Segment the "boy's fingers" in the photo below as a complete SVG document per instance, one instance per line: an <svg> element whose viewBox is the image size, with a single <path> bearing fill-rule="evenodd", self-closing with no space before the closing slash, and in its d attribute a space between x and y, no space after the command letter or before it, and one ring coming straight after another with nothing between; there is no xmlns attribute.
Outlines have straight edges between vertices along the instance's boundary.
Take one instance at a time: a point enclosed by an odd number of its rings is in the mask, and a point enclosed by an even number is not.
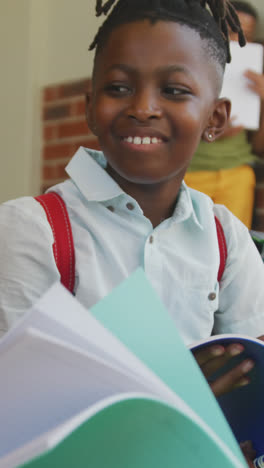
<svg viewBox="0 0 264 468"><path fill-rule="evenodd" d="M210 384L212 390L215 396L217 397L234 389L235 388L247 385L250 381L246 374L254 367L254 362L250 359L246 359L241 363L230 371L225 374Z"/></svg>
<svg viewBox="0 0 264 468"><path fill-rule="evenodd" d="M205 376L208 377L215 372L225 365L228 361L234 357L239 355L244 351L244 347L238 343L233 344L229 345L225 348L225 353L220 356L216 358L212 359L207 362L202 366L202 370Z"/></svg>
<svg viewBox="0 0 264 468"><path fill-rule="evenodd" d="M248 466L254 468L253 460L254 460L256 456L256 452L253 446L251 441L247 441L240 443L240 447L248 463Z"/></svg>
<svg viewBox="0 0 264 468"><path fill-rule="evenodd" d="M201 350L195 351L193 353L196 360L200 367L201 366L202 366L209 361L223 355L225 352L225 348L222 346L215 345L213 346L209 346Z"/></svg>
<svg viewBox="0 0 264 468"><path fill-rule="evenodd" d="M211 360L201 366L202 371L205 377L208 378L217 371L221 369L230 359L230 357L227 353L223 353L225 354L217 358Z"/></svg>
<svg viewBox="0 0 264 468"><path fill-rule="evenodd" d="M194 352L194 355L197 361L200 366L202 371L207 378L213 373L219 369L227 362L233 357L239 355L244 351L244 347L238 343L233 344L229 345L225 348L223 346L217 345L211 346L197 352Z"/></svg>

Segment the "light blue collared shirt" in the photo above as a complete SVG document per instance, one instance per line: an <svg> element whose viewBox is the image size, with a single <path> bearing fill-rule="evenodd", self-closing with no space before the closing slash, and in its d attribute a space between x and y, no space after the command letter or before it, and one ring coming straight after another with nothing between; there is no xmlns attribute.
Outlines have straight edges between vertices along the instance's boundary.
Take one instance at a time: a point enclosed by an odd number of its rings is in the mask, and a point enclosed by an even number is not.
<svg viewBox="0 0 264 468"><path fill-rule="evenodd" d="M208 337L213 333L239 333L258 336L264 333L264 269L262 261L244 225L223 206L213 204L209 197L182 184L173 216L154 228L136 201L122 190L105 170L106 160L101 152L80 148L66 168L70 179L52 188L60 194L66 202L72 226L76 257L76 297L87 308L91 307L140 266L144 268L147 276L175 321L176 325L186 344ZM0 208L0 227L1 231L0 260L2 266L0 274L0 328L4 333L59 277L52 251L53 236L42 207L31 196L4 203ZM214 218L216 214L223 226L228 247L228 258L220 289L217 280L219 264L219 249Z"/></svg>

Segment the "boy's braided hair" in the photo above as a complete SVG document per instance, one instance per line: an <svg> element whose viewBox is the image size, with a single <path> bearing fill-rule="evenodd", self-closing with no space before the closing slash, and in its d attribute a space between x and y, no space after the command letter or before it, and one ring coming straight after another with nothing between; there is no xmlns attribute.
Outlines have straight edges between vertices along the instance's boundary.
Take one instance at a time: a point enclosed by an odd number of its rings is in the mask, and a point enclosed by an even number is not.
<svg viewBox="0 0 264 468"><path fill-rule="evenodd" d="M108 0L104 4L102 0L96 0L96 16L108 15L106 19L98 31L90 47L90 51L95 48L98 52L113 29L118 26L135 21L147 19L154 23L159 20L170 21L174 21L190 27L198 31L202 39L207 39L208 45L208 52L212 56L224 67L231 60L229 44L229 28L238 34L238 39L241 46L245 45L245 38L235 9L230 0Z"/></svg>

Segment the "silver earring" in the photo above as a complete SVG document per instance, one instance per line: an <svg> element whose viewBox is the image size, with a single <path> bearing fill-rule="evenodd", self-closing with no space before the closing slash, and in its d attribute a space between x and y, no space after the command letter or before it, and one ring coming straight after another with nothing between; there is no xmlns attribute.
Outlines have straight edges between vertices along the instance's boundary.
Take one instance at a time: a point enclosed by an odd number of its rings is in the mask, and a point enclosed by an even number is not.
<svg viewBox="0 0 264 468"><path fill-rule="evenodd" d="M208 134L208 138L211 142L213 138L213 134L211 133Z"/></svg>

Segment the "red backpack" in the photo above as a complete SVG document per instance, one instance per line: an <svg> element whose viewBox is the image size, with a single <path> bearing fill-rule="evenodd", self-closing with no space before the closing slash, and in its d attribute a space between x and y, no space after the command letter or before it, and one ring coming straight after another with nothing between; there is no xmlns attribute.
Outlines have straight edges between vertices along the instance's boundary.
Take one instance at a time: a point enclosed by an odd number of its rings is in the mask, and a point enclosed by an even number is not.
<svg viewBox="0 0 264 468"><path fill-rule="evenodd" d="M35 198L42 206L45 211L48 221L49 222L54 236L53 251L56 264L61 276L61 283L72 293L74 292L75 274L75 257L73 237L70 221L65 203L61 197L55 192L51 192L35 197ZM224 271L227 257L227 249L225 235L221 224L217 217L215 217L216 227L219 247L220 261L217 280L220 282Z"/></svg>

